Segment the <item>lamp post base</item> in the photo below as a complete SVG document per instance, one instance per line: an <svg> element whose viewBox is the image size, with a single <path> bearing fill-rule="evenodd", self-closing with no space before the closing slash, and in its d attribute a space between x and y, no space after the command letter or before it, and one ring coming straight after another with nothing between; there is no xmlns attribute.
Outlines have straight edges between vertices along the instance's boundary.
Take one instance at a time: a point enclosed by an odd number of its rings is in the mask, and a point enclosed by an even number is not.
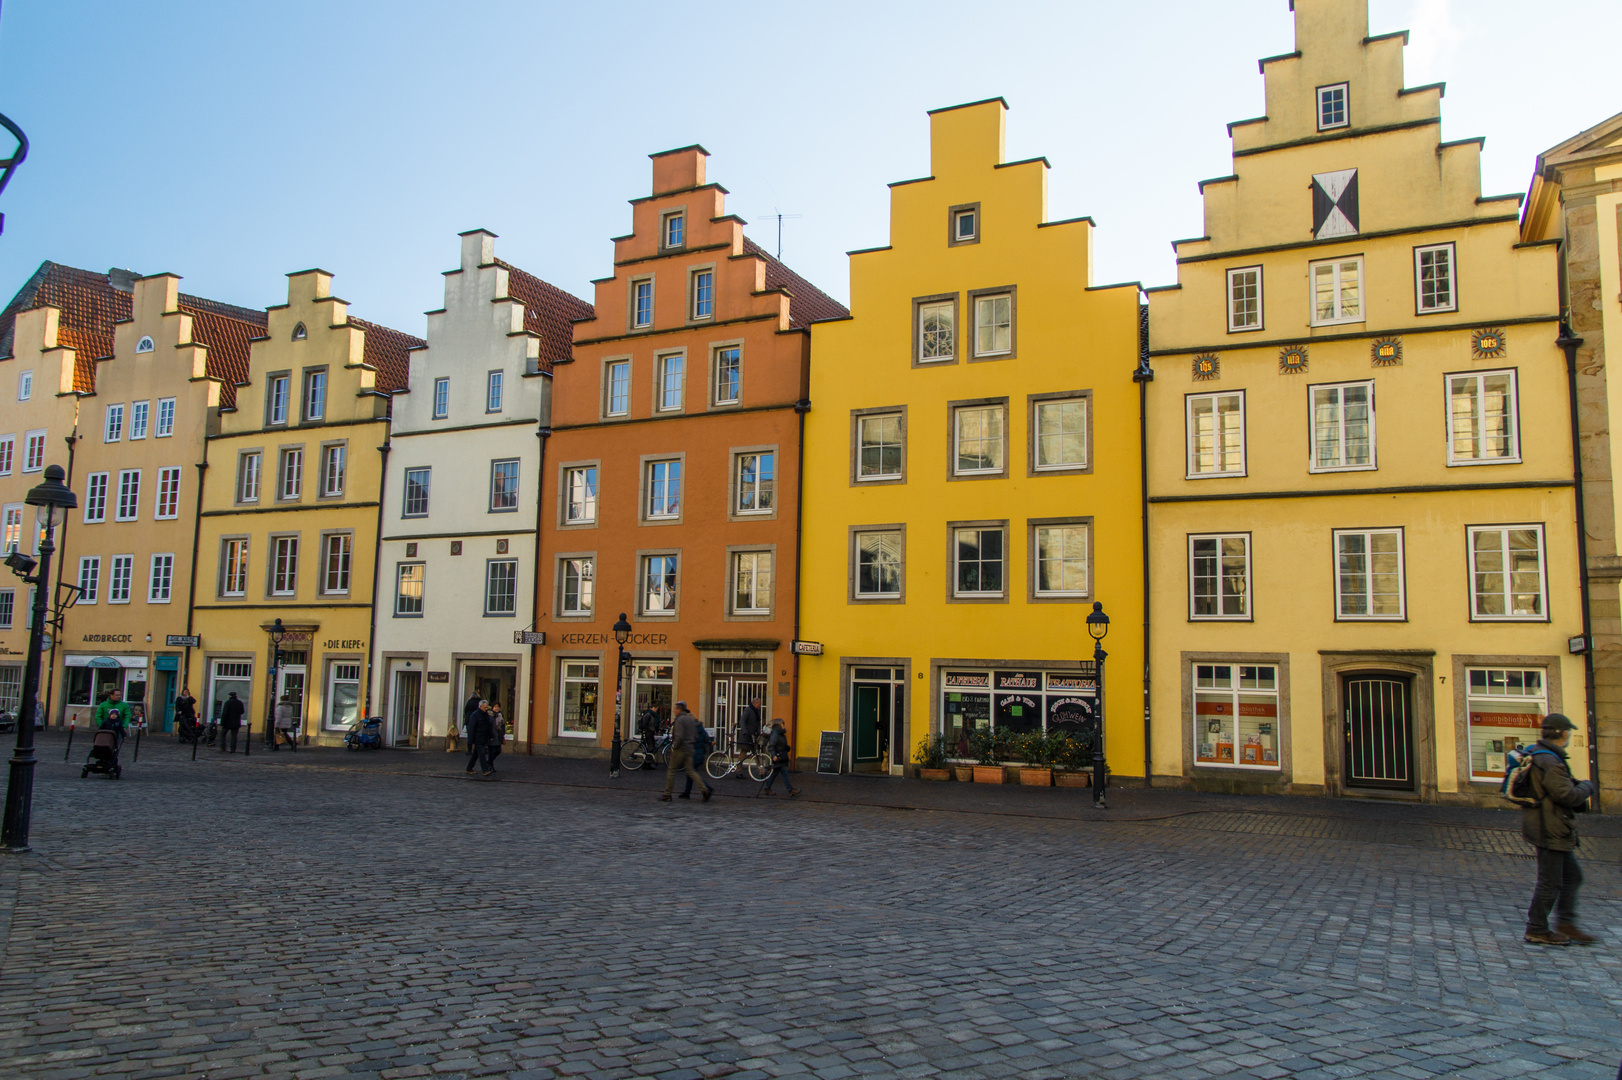
<svg viewBox="0 0 1622 1080"><path fill-rule="evenodd" d="M619 778L622 764L622 741L617 733L611 744L611 778Z"/></svg>
<svg viewBox="0 0 1622 1080"><path fill-rule="evenodd" d="M0 847L15 854L29 851L29 827L31 816L31 801L35 761L33 747L17 749L10 763L9 778L5 802L3 823L0 827Z"/></svg>

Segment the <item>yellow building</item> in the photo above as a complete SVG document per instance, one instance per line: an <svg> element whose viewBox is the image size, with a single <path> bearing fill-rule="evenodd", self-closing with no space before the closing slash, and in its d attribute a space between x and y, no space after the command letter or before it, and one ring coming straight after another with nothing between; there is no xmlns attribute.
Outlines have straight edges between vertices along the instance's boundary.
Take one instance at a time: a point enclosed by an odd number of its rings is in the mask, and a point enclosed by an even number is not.
<svg viewBox="0 0 1622 1080"><path fill-rule="evenodd" d="M330 273L312 270L290 275L288 303L269 308L265 336L252 342L247 377L236 387L235 408L222 412L219 434L209 438L198 545L193 632L200 637L202 673L193 668L194 692L211 717L233 691L248 705L248 718L261 734L270 715L271 628L278 617L285 627L275 693L292 697L306 739L335 743L363 711L371 654L374 575L391 394L405 387L409 352L425 341L348 316L346 303L330 294Z"/></svg>
<svg viewBox="0 0 1622 1080"><path fill-rule="evenodd" d="M901 772L929 732L944 732L954 747L975 727L1025 731L1076 722L1091 711L1092 686L1077 670L1093 649L1083 621L1096 599L1110 614L1107 752L1115 774L1143 775L1141 518L1138 421L1139 295L1136 284L1089 290L1091 219L1047 220L1045 160L1004 161L1005 102L994 99L931 113L931 175L891 185L891 244L852 254L850 318L815 324L805 436L800 638L823 645L821 656L801 656L796 747L802 760L816 754L822 730L844 731L845 769Z"/></svg>
<svg viewBox="0 0 1622 1080"><path fill-rule="evenodd" d="M1606 810L1622 809L1622 547L1622 497L1613 484L1622 471L1622 440L1611 437L1622 423L1622 385L1611 387L1606 357L1622 357L1622 113L1553 146L1538 158L1522 220L1522 242L1560 244L1562 309L1569 332L1561 346L1567 350L1579 399L1586 555L1592 649L1584 658L1591 664L1599 781Z"/></svg>
<svg viewBox="0 0 1622 1080"><path fill-rule="evenodd" d="M1518 245L1517 195L1480 196L1480 140L1440 141L1440 86L1403 87L1404 32L1368 36L1366 0L1295 0L1296 52L1264 60L1266 116L1231 124L1234 174L1203 182L1205 236L1176 243L1179 284L1150 291L1151 384L1148 433L1151 550L1153 781L1209 789L1386 795L1431 800L1495 799L1506 749L1537 737L1537 717L1548 710L1584 716L1583 666L1567 642L1581 630L1570 408L1558 317L1556 250ZM1577 732L1574 771L1586 772L1588 732Z"/></svg>

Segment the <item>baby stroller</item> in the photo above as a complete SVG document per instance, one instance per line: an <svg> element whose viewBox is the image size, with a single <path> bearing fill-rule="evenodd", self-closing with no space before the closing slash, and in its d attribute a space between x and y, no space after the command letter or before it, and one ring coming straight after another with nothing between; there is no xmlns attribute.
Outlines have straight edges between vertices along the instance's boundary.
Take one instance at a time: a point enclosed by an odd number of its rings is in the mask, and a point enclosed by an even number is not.
<svg viewBox="0 0 1622 1080"><path fill-rule="evenodd" d="M81 779L93 772L109 775L113 779L121 778L121 768L119 754L122 740L121 733L114 728L106 727L95 732L89 755L82 769Z"/></svg>

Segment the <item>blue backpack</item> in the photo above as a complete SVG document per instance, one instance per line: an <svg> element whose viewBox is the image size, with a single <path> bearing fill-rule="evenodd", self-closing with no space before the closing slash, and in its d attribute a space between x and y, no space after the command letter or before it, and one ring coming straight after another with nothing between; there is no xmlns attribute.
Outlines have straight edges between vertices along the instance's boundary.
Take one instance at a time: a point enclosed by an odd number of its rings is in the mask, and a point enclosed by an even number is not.
<svg viewBox="0 0 1622 1080"><path fill-rule="evenodd" d="M1539 753L1551 754L1549 750L1532 745L1518 748L1507 753L1505 761L1506 769L1500 792L1507 801L1523 809L1537 806L1542 798L1534 793L1531 774L1534 756Z"/></svg>

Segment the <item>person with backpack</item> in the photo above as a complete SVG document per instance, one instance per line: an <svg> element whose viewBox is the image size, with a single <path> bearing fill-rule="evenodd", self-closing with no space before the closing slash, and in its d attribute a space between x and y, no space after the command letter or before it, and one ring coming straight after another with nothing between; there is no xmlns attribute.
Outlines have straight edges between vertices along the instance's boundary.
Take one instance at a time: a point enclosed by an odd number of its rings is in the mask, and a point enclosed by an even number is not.
<svg viewBox="0 0 1622 1080"><path fill-rule="evenodd" d="M495 759L500 755L504 747L504 741L508 731L508 725L498 703L492 703L490 710L491 724L491 733L488 756L491 768L493 772Z"/></svg>
<svg viewBox="0 0 1622 1080"><path fill-rule="evenodd" d="M774 796L773 785L778 777L782 777L788 795L793 798L799 794L801 789L795 788L792 784L787 770L791 759L791 747L785 731L784 722L781 718L774 718L768 742L767 751L771 761L772 769L761 790L761 794L770 797Z"/></svg>
<svg viewBox="0 0 1622 1080"><path fill-rule="evenodd" d="M1505 782L1505 794L1523 810L1522 830L1524 838L1536 849L1537 880L1527 917L1524 941L1532 945L1592 945L1599 939L1576 926L1576 900L1583 878L1574 852L1579 843L1575 815L1597 792L1592 781L1576 781L1569 770L1566 749L1575 725L1563 714L1551 713L1542 720L1540 740L1510 770ZM1549 924L1552 910L1555 924Z"/></svg>
<svg viewBox="0 0 1622 1080"><path fill-rule="evenodd" d="M693 763L695 771L702 772L707 758L713 749L714 741L707 729L699 723L694 739L693 756ZM690 773L686 779L683 793L679 797L685 799L690 799L693 786L693 778Z"/></svg>
<svg viewBox="0 0 1622 1080"><path fill-rule="evenodd" d="M708 802L713 794L713 789L697 772L692 762L699 731L703 730L695 717L689 712L685 701L677 701L671 729L672 740L665 789L659 801L671 801L675 777L682 770L690 779L703 787L702 801Z"/></svg>

